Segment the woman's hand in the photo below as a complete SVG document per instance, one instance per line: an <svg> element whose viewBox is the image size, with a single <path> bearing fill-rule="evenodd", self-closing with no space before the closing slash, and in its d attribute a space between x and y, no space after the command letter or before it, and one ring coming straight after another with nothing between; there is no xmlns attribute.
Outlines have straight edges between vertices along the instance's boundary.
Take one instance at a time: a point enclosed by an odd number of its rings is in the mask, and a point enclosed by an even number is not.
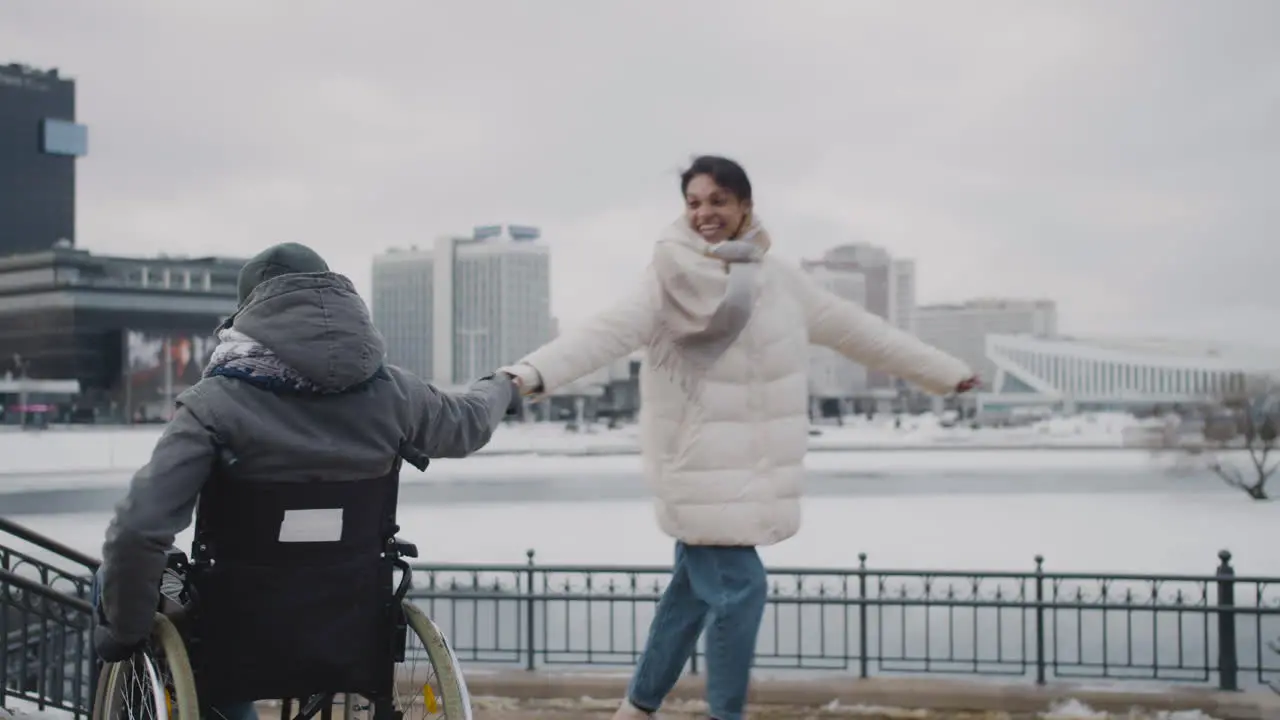
<svg viewBox="0 0 1280 720"><path fill-rule="evenodd" d="M522 362L518 364L501 368L497 371L511 378L520 396L528 396L541 392L543 385L541 377L535 368Z"/></svg>
<svg viewBox="0 0 1280 720"><path fill-rule="evenodd" d="M965 393L981 387L982 383L980 377L975 375L962 381L956 386L955 391L958 393Z"/></svg>
<svg viewBox="0 0 1280 720"><path fill-rule="evenodd" d="M504 370L500 370L499 373L509 378L513 383L517 391L521 394L525 394L525 390L523 380L516 374Z"/></svg>

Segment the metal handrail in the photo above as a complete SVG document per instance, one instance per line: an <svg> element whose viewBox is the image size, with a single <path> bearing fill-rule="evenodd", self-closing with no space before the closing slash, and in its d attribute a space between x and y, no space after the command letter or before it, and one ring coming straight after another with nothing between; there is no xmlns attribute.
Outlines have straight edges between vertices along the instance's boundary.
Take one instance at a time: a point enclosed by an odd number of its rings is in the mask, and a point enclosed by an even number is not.
<svg viewBox="0 0 1280 720"><path fill-rule="evenodd" d="M74 549L47 536L36 532L8 518L0 517L0 532L5 533L49 552L53 553L61 558L77 564L92 572L96 571L101 564L100 560Z"/></svg>
<svg viewBox="0 0 1280 720"><path fill-rule="evenodd" d="M31 593L45 599L92 617L93 609L91 603L83 599L59 591L44 585L32 579L0 568L0 585L11 585L25 592Z"/></svg>

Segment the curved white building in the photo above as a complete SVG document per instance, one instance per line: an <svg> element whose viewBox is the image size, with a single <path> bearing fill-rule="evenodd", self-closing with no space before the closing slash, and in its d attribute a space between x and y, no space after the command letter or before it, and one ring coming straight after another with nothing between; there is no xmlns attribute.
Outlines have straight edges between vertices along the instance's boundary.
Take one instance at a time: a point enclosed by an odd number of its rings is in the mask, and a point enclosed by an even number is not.
<svg viewBox="0 0 1280 720"><path fill-rule="evenodd" d="M1031 406L1069 411L1121 409L1197 402L1242 389L1246 376L1280 373L1280 350L1183 341L1058 338L992 334L986 337L986 354L997 370L994 377L985 379L991 391L978 395L979 410L997 412Z"/></svg>

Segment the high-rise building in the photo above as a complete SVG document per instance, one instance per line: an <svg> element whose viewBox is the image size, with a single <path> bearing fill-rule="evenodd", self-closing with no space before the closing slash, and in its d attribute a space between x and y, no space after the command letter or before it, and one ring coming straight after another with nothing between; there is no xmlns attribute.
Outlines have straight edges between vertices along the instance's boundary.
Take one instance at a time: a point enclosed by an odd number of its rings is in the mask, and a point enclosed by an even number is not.
<svg viewBox="0 0 1280 720"><path fill-rule="evenodd" d="M478 226L469 237L442 236L428 249L391 250L375 258L373 272L373 318L387 341L389 360L444 386L462 384L523 356L553 338L553 322L550 310L550 259L548 246L541 241L538 228L513 225Z"/></svg>
<svg viewBox="0 0 1280 720"><path fill-rule="evenodd" d="M47 408L41 413L55 422L100 420L157 421L168 419L174 407L174 397L200 378L216 343L215 327L237 309L237 277L245 259L221 257L126 257L94 255L76 246L76 160L87 154L87 129L75 122L75 83L53 70L44 71L13 64L0 67L0 423L26 422L31 416L10 412L14 406Z"/></svg>
<svg viewBox="0 0 1280 720"><path fill-rule="evenodd" d="M390 362L426 379L433 378L432 336L434 299L433 295L434 259L431 251L412 247L407 249L393 249L374 258L372 270L372 313L375 324L384 337Z"/></svg>
<svg viewBox="0 0 1280 720"><path fill-rule="evenodd" d="M916 289L914 260L895 259L883 248L867 243L855 243L835 247L827 251L820 260L802 262L802 267L811 272L820 267L832 272L857 273L864 278L865 291L863 305L866 310L883 318L891 324L909 332L913 332ZM878 371L868 371L866 382L868 389L891 389L894 385L891 375Z"/></svg>
<svg viewBox="0 0 1280 720"><path fill-rule="evenodd" d="M995 364L987 357L987 335L1026 335L1050 339L1057 335L1057 310L1055 301L1043 299L980 298L958 304L944 304L921 306L916 310L916 327L918 335L922 340L951 354L967 363L988 383L992 382L996 371Z"/></svg>
<svg viewBox="0 0 1280 720"><path fill-rule="evenodd" d="M44 71L17 64L0 66L0 257L49 250L55 246L68 247L75 244L75 178L77 158L87 154L87 128L75 122L75 81L60 76L56 69Z"/></svg>

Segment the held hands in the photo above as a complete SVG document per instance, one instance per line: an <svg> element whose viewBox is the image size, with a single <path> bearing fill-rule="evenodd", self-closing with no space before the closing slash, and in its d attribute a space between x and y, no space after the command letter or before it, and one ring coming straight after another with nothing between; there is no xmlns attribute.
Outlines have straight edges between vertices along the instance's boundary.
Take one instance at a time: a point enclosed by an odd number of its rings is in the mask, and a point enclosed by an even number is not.
<svg viewBox="0 0 1280 720"><path fill-rule="evenodd" d="M516 365L500 368L498 372L511 378L518 392L522 396L536 395L543 390L543 384L540 375L536 369L526 364L516 364Z"/></svg>
<svg viewBox="0 0 1280 720"><path fill-rule="evenodd" d="M517 392L521 395L527 394L524 387L524 383L518 375L505 371L499 371L500 374L510 378L514 385Z"/></svg>
<svg viewBox="0 0 1280 720"><path fill-rule="evenodd" d="M514 390L506 410L506 417L510 418L515 417L519 417L523 414L524 398L525 393L523 389L523 383L519 377L511 373L501 370L494 374L499 377L508 379L512 384Z"/></svg>

